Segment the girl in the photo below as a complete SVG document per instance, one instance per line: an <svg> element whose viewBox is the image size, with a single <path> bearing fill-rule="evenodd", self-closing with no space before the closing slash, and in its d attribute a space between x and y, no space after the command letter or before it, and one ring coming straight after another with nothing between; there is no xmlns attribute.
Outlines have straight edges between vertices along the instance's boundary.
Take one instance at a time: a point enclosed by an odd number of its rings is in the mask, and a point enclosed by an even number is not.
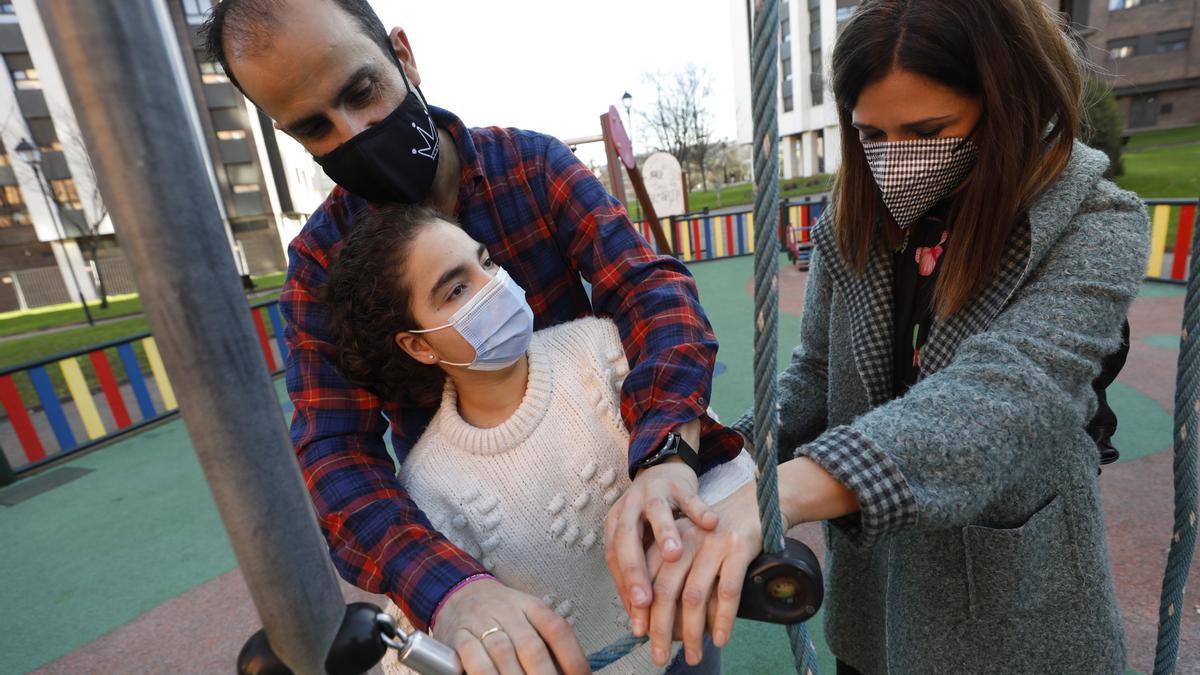
<svg viewBox="0 0 1200 675"><path fill-rule="evenodd" d="M424 207L388 206L362 215L339 254L330 277L329 302L341 369L349 377L384 398L438 409L419 441L401 464L400 478L433 527L482 563L494 577L472 581L465 586L503 584L530 617L529 626L519 629L490 618L488 606L463 607L452 604L463 589L451 594L439 610L471 614L475 629L441 636L435 617L433 636L457 649L469 673L554 672L548 652L523 649L532 641L547 640L555 653L591 653L629 635L627 616L604 563L603 518L630 482L625 463L629 436L619 414L619 391L629 367L614 323L589 317L533 333L533 316L522 289L492 261L485 247L437 212ZM753 477L753 463L745 453L701 477L701 496L711 504ZM654 672L645 644L612 666L613 673ZM694 670L679 662L667 670L672 673L719 673L720 654L708 644L703 663ZM564 619L574 630L559 631L543 615ZM560 642L577 638L577 648L563 648Z"/></svg>
<svg viewBox="0 0 1200 675"><path fill-rule="evenodd" d="M1097 447L1084 428L1098 404L1092 386L1104 356L1117 350L1123 318L1139 287L1148 254L1148 216L1139 198L1104 179L1108 158L1078 142L1082 71L1069 39L1041 0L866 0L842 28L833 57L833 89L840 121L843 159L828 216L814 231L815 244L798 347L780 381L780 500L786 522L826 521L826 637L843 673L1118 673L1126 658L1100 508ZM687 557L662 567L655 588L712 588L718 560L748 561L762 544L752 490L741 489L716 508L722 519L716 532L690 531ZM705 622L684 609L684 644L695 645ZM712 632L718 646L728 639L732 614L720 610ZM651 639L661 644L670 619L654 616ZM720 585L740 579L723 573Z"/></svg>

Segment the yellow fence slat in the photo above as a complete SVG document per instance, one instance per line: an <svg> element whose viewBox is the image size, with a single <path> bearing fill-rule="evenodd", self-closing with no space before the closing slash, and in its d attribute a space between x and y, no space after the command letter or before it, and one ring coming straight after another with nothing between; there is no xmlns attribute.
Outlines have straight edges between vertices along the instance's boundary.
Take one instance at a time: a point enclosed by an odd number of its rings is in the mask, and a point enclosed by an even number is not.
<svg viewBox="0 0 1200 675"><path fill-rule="evenodd" d="M81 369L76 359L72 357L59 362L60 369L90 439L96 439L102 437L107 433Z"/></svg>
<svg viewBox="0 0 1200 675"><path fill-rule="evenodd" d="M149 337L142 340L143 347L166 410L172 410L178 407L172 387L168 379L159 353L153 337Z"/></svg>
<svg viewBox="0 0 1200 675"><path fill-rule="evenodd" d="M1147 277L1161 277L1167 238L1168 225L1172 206L1164 204L1154 206L1151 233L1151 252L1147 272Z"/></svg>
<svg viewBox="0 0 1200 675"><path fill-rule="evenodd" d="M746 229L747 253L752 253L755 249L755 237L754 214L752 212L746 214Z"/></svg>
<svg viewBox="0 0 1200 675"><path fill-rule="evenodd" d="M725 241L726 235L726 225L725 216L716 216L712 218L713 240L715 251L715 257L722 257L726 255L726 245Z"/></svg>

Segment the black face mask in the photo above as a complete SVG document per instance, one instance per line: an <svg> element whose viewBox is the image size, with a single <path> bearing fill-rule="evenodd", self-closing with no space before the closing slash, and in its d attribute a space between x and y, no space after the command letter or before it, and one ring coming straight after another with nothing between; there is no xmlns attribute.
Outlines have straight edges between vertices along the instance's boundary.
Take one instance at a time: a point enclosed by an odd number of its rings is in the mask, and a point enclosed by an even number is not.
<svg viewBox="0 0 1200 675"><path fill-rule="evenodd" d="M408 81L400 68L409 92L399 106L383 120L361 132L326 155L314 158L329 178L352 193L375 203L400 203L413 204L423 202L430 193L436 171L439 148L438 133L422 98Z"/></svg>

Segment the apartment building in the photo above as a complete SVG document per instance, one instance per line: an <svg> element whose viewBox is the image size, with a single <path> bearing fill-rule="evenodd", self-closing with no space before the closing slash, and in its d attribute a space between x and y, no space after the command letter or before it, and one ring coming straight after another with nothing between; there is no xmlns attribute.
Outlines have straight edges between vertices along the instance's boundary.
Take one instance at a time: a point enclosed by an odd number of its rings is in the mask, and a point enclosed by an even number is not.
<svg viewBox="0 0 1200 675"><path fill-rule="evenodd" d="M108 294L136 291L96 183L95 173L81 138L77 122L35 0L0 1L0 171L0 311L96 297L101 279ZM192 127L209 161L211 188L218 202L240 270L248 275L285 270L285 247L333 185L298 144L279 132L231 85L218 64L206 59L198 32L212 0L167 0L161 19L164 38L178 45L180 94L194 102L195 117L178 122Z"/></svg>
<svg viewBox="0 0 1200 675"><path fill-rule="evenodd" d="M1101 77L1113 85L1128 130L1134 131L1147 128L1200 124L1200 43L1192 37L1200 20L1200 0L1043 0L1049 7L1060 12L1086 42L1087 56ZM833 47L841 27L853 14L860 0L781 0L779 11L779 133L783 178L789 178L835 172L840 164L840 135L836 111L828 85ZM730 0L730 21L734 66L736 119L739 143L751 143L752 127L750 57L753 0Z"/></svg>

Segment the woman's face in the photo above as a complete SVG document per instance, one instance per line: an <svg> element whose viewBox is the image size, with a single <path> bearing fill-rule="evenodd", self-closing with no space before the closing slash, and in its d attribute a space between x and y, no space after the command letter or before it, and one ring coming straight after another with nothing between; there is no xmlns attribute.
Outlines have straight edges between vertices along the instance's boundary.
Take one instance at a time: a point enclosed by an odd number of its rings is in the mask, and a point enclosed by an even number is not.
<svg viewBox="0 0 1200 675"><path fill-rule="evenodd" d="M980 118L982 110L980 98L967 95L909 71L894 69L887 76L863 88L852 112L852 124L858 130L860 142L902 141L943 137L965 137L974 129Z"/></svg>
<svg viewBox="0 0 1200 675"><path fill-rule="evenodd" d="M405 266L403 281L410 288L411 312L418 325L405 328L426 329L446 325L453 314L470 300L497 272L498 266L493 262L484 245L474 240L459 227L443 220L437 220L424 227L410 243L410 250ZM468 363L475 359L475 350L452 326L439 330L418 334L403 332L396 334L396 343L421 363L437 364L439 360L457 363Z"/></svg>

